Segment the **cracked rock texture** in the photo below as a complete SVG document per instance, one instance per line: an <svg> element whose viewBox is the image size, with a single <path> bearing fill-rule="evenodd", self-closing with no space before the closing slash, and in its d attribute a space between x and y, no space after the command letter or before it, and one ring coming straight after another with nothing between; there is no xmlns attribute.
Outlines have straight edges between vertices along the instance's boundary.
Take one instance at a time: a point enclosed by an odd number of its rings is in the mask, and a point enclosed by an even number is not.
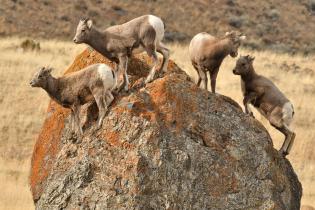
<svg viewBox="0 0 315 210"><path fill-rule="evenodd" d="M143 85L144 77L148 74L150 63L148 56L136 56L130 61L128 70L131 80L131 90L127 93L120 93L110 108L100 130L95 130L95 120L98 110L94 104L88 106L81 112L85 135L80 138L74 135L69 129L69 111L52 102L49 106L46 119L33 151L30 183L34 201L37 209L130 209L149 210L157 209L180 210L193 209L234 210L238 209L251 210L299 210L302 191L301 185L288 160L281 157L273 147L272 141L266 129L257 121L245 115L238 104L228 97L214 95L197 87L184 72L171 61L165 74L158 72L156 80L147 85ZM95 51L87 49L77 57L66 73L76 71L92 63L102 62L113 65Z"/></svg>

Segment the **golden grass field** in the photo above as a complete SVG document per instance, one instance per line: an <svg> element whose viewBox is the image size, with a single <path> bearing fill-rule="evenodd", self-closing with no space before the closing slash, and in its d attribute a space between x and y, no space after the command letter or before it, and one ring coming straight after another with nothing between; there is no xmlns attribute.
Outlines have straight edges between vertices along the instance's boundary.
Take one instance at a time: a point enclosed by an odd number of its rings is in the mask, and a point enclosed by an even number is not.
<svg viewBox="0 0 315 210"><path fill-rule="evenodd" d="M34 209L28 185L28 177L30 165L30 159L34 143L45 116L45 112L49 99L44 91L30 87L29 82L33 74L40 66L49 65L56 69L53 74L57 76L61 74L64 69L71 64L75 56L84 49L85 45L76 45L70 42L50 40L49 41L41 40L41 52L23 52L18 46L24 39L18 38L0 39L0 80L1 84L0 95L0 183L1 190L0 199L0 210L5 209ZM306 57L299 55L278 54L271 52L258 52L241 49L240 55L252 54L256 57L254 64L257 72L271 78L288 97L293 103L295 107L295 119L292 126L297 134L296 140L289 158L304 188L303 193L302 204L315 205L315 156L312 150L312 141L315 137L315 108L312 103L315 99L315 56ZM221 67L217 81L217 93L229 96L241 104L242 98L240 87L240 78L232 74L232 69L235 64L235 59L227 57ZM171 58L191 76L196 80L196 74L189 61L187 46L177 44L173 44ZM255 111L256 118L264 123L274 141L275 148L279 149L284 139L283 135L271 127L267 121Z"/></svg>

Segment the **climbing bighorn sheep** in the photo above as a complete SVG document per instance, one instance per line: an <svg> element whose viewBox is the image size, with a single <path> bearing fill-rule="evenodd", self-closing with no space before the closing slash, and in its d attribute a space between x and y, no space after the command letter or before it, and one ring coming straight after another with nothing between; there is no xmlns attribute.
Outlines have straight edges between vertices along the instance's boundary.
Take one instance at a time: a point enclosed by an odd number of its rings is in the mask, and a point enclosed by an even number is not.
<svg viewBox="0 0 315 210"><path fill-rule="evenodd" d="M71 108L71 126L72 130L82 135L83 133L80 123L80 117L79 117L81 105L85 104L89 102L95 101L99 110L97 129L101 127L108 105L110 105L114 98L111 92L115 87L117 82L115 72L108 66L104 64L93 64L77 72L72 73L59 78L54 78L51 74L52 68L42 67L34 76L30 83L31 87L39 87L43 88L54 101L66 108Z"/></svg>
<svg viewBox="0 0 315 210"><path fill-rule="evenodd" d="M238 56L238 49L240 45L242 40L246 38L244 35L236 33L235 30L231 32L227 32L223 38L217 38L205 32L200 33L194 36L190 43L189 48L189 53L192 64L198 74L198 79L197 86L201 86L201 81L203 81L205 89L207 90L208 82L207 72L209 72L211 81L211 89L214 94L215 92L217 75L219 71L220 66L224 58L228 55L234 58Z"/></svg>
<svg viewBox="0 0 315 210"><path fill-rule="evenodd" d="M235 67L233 70L233 74L241 76L241 84L242 90L244 97L243 101L245 108L245 112L253 117L253 113L250 109L249 104L251 104L265 117L269 120L270 124L285 135L285 140L279 152L284 156L288 155L292 147L294 140L295 136L294 132L290 130L289 126L293 118L294 112L293 105L277 87L268 79L256 73L253 67L253 63L254 57L248 56L243 56L238 59Z"/></svg>
<svg viewBox="0 0 315 210"><path fill-rule="evenodd" d="M153 60L154 65L146 79L146 83L152 82L159 61L157 56L156 51L163 55L162 70L166 72L169 58L169 51L162 42L164 35L164 24L160 18L152 15L146 15L134 19L121 25L112 26L103 31L96 29L93 25L92 20L88 19L81 19L77 27L76 34L73 40L76 44L85 43L89 45L104 56L118 64L119 75L123 75L123 83L119 82L119 90L124 84L124 88L127 92L129 83L127 72L128 57L130 57L132 53L139 53L146 51L147 53Z"/></svg>

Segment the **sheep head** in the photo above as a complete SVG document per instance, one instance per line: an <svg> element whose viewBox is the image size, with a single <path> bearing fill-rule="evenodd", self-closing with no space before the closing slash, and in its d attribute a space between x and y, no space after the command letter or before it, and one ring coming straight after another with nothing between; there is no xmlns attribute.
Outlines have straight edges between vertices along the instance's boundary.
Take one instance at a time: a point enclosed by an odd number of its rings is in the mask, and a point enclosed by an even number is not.
<svg viewBox="0 0 315 210"><path fill-rule="evenodd" d="M242 41L246 39L246 36L241 33L237 33L236 31L232 31L230 32L226 32L225 36L223 37L230 40L230 56L234 58L238 56L238 49L240 46Z"/></svg>
<svg viewBox="0 0 315 210"><path fill-rule="evenodd" d="M78 44L82 43L86 43L87 40L89 40L91 30L93 23L93 21L88 18L85 18L80 20L76 30L76 33L74 39L73 38L74 43Z"/></svg>
<svg viewBox="0 0 315 210"><path fill-rule="evenodd" d="M48 79L51 75L52 68L46 67L41 67L39 71L35 73L30 83L31 86L34 87L46 87Z"/></svg>
<svg viewBox="0 0 315 210"><path fill-rule="evenodd" d="M237 60L235 68L233 69L233 73L236 75L245 75L249 72L251 71L254 59L255 59L255 57L248 55L246 56L242 56Z"/></svg>

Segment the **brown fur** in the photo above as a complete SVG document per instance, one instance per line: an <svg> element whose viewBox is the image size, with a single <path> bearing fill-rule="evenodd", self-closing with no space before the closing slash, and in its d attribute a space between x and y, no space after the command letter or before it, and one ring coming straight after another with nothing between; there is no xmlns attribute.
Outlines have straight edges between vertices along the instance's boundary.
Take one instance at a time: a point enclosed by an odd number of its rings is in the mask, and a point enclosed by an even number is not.
<svg viewBox="0 0 315 210"><path fill-rule="evenodd" d="M290 102L280 90L267 78L257 74L254 69L253 64L254 58L249 56L244 56L239 58L233 71L234 74L240 75L243 85L242 89L244 97L243 101L245 108L245 112L253 117L253 113L250 111L249 104L251 104L259 110L259 112L269 120L270 124L281 132L286 136L285 142L280 151L283 155L287 155L292 146L294 140L295 134L289 129L289 125L294 113L293 107L285 107L286 104L290 104L292 106ZM289 118L291 119L286 119L285 112L290 115Z"/></svg>
<svg viewBox="0 0 315 210"><path fill-rule="evenodd" d="M81 20L78 26L76 35L74 39L74 43L86 43L100 53L118 64L119 75L124 75L124 79L123 83L120 83L119 87L125 86L125 90L128 90L128 85L129 83L127 73L127 69L128 57L130 57L132 53L146 51L149 56L154 60L154 65L147 78L146 83L152 81L155 73L156 67L158 64L158 59L156 51L161 53L163 56L162 70L166 71L169 54L169 50L161 43L161 40L156 40L157 36L155 29L149 24L149 15L145 15L134 19L121 25L112 26L103 31L98 30L92 26L92 21L88 19Z"/></svg>
<svg viewBox="0 0 315 210"><path fill-rule="evenodd" d="M105 87L103 79L99 76L98 70L99 64L95 64L87 67L77 72L58 78L54 78L50 73L51 69L43 67L40 71L35 74L30 84L33 87L40 87L44 89L52 99L61 105L66 108L70 108L72 112L71 113L72 128L73 130L76 122L77 129L81 134L83 133L82 129L80 125L80 121L79 114L81 105L94 101L96 101L97 105L99 109L99 114L98 127L100 127L106 111L107 105L111 103L113 99L113 97L110 91L114 88L115 82L109 81L108 87ZM112 79L115 80L115 76L111 73Z"/></svg>
<svg viewBox="0 0 315 210"><path fill-rule="evenodd" d="M222 38L217 38L205 32L198 34L192 39L189 47L189 51L192 64L197 72L198 74L198 80L197 85L200 86L202 80L207 90L208 77L207 79L207 72L209 72L211 80L211 88L213 93L215 93L216 79L219 69L224 58L228 55L232 57L236 57L238 53L238 48L241 42L240 39L241 35L237 35L236 32L232 32L228 33ZM201 40L196 37L205 37Z"/></svg>

